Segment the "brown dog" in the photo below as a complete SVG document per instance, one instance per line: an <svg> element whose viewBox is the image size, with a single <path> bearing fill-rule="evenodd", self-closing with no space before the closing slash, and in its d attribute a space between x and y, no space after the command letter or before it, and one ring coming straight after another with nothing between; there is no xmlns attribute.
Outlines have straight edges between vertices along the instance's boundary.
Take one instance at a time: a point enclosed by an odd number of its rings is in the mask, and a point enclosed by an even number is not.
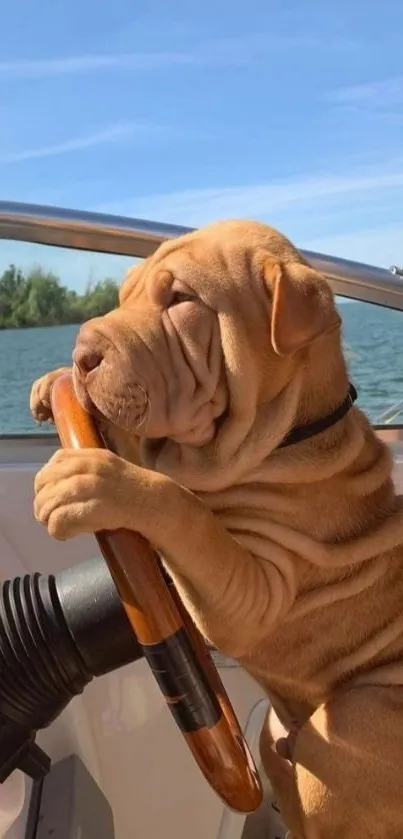
<svg viewBox="0 0 403 839"><path fill-rule="evenodd" d="M35 478L35 516L59 539L107 528L131 528L141 532L159 551L200 631L223 652L238 659L265 689L279 718L292 736L276 750L268 719L261 736L262 760L294 839L403 839L403 510L392 483L390 455L360 411L350 407L348 378L340 344L340 322L329 287L285 237L265 225L247 222L222 222L165 244L142 265L131 270L122 286L120 308L81 327L73 357L75 389L84 407L106 421L109 438L124 459L107 451L59 451ZM56 374L49 374L34 385L30 404L36 419L50 418L49 389ZM320 434L309 425L323 419Z"/></svg>

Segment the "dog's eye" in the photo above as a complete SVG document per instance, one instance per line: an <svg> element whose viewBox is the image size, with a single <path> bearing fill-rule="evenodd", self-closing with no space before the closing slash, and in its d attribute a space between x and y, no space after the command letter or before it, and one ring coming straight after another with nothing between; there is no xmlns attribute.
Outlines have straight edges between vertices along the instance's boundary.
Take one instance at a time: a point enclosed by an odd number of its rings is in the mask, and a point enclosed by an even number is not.
<svg viewBox="0 0 403 839"><path fill-rule="evenodd" d="M169 307L177 305L184 302L191 302L195 300L195 297L191 294L187 292L183 291L173 291L169 303Z"/></svg>

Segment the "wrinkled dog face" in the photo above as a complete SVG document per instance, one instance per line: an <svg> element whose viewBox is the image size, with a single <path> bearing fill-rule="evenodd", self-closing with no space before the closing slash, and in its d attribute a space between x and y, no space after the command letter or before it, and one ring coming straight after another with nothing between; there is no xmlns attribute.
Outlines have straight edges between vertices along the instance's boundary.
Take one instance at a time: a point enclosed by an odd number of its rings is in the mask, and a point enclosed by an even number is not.
<svg viewBox="0 0 403 839"><path fill-rule="evenodd" d="M272 228L253 222L221 222L162 245L152 257L130 271L121 288L119 308L103 317L91 320L81 328L73 355L75 385L78 397L84 406L126 432L151 439L168 438L178 443L201 447L211 442L220 428L228 422L243 425L242 412L247 402L253 415L259 400L270 401L291 381L299 355L313 340L339 323L330 289L324 279L309 267L289 241ZM242 381L249 394L244 399L238 388Z"/></svg>
<svg viewBox="0 0 403 839"><path fill-rule="evenodd" d="M132 268L120 290L120 307L104 317L91 320L81 328L73 355L75 384L78 396L88 410L98 412L119 428L150 438L170 437L180 443L203 445L214 437L215 422L226 409L226 386L217 315L195 292L192 276L200 271L185 258L181 259L179 249L167 248L168 258L152 258L142 265Z"/></svg>

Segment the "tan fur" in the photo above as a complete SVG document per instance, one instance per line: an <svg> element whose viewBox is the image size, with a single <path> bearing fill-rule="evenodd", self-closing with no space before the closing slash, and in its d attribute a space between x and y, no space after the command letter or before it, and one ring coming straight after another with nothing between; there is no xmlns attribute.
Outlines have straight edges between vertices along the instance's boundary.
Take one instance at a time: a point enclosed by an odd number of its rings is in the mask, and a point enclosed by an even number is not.
<svg viewBox="0 0 403 839"><path fill-rule="evenodd" d="M58 452L36 477L35 514L57 539L103 528L131 527L147 537L163 557L191 614L206 637L222 651L237 658L264 688L290 737L291 762L277 754L268 719L261 735L262 759L295 839L401 839L403 832L402 784L403 780L403 508L392 484L390 455L361 412L354 407L340 422L318 436L284 449L277 447L292 427L326 416L345 399L349 382L340 344L340 322L328 284L307 263L288 240L270 227L252 222L222 222L163 245L150 259L130 272L122 287L119 309L84 326L76 343L74 372L77 394L84 405L103 419L113 449L127 459L108 452ZM38 419L48 419L51 373L33 386L30 408ZM173 292L188 293L196 298L171 307ZM85 370L90 351L103 358L97 369Z"/></svg>

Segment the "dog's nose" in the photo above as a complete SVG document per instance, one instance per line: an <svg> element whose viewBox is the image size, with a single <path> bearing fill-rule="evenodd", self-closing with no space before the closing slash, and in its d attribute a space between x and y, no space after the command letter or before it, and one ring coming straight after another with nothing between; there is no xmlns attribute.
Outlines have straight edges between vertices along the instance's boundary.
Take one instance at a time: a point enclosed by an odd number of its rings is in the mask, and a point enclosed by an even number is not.
<svg viewBox="0 0 403 839"><path fill-rule="evenodd" d="M73 361L82 375L86 375L97 368L102 363L103 355L99 349L95 348L90 345L83 342L78 342L73 352Z"/></svg>

